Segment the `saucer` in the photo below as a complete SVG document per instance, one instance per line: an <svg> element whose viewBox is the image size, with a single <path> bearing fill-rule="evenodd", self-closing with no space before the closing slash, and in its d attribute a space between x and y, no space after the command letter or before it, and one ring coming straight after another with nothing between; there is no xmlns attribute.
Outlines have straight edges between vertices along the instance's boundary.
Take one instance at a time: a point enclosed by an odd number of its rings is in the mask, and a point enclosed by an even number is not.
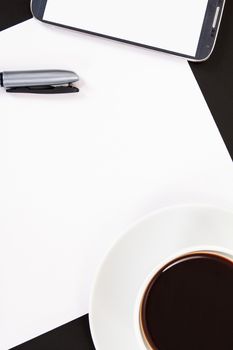
<svg viewBox="0 0 233 350"><path fill-rule="evenodd" d="M205 250L221 251L233 256L233 212L204 206L181 206L160 210L144 218L129 228L125 234L116 242L105 258L98 272L92 291L90 303L90 324L92 336L97 350L147 350L137 331L137 323L134 317L140 291L147 278L158 266L176 256L188 251Z"/></svg>

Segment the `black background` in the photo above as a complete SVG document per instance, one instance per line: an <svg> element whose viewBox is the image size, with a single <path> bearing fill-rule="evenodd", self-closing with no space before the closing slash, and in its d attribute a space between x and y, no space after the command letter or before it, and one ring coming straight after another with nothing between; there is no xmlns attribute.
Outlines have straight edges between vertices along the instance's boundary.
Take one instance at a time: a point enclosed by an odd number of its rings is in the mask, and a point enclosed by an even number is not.
<svg viewBox="0 0 233 350"><path fill-rule="evenodd" d="M190 63L191 68L201 89L230 154L233 160L233 0L226 0L226 6L220 31L215 50L210 59L203 63ZM88 314L82 317L30 341L14 348L14 350L80 350L94 350L94 346L91 338L88 320ZM31 18L30 5L30 0L0 0L0 31Z"/></svg>
<svg viewBox="0 0 233 350"><path fill-rule="evenodd" d="M191 63L190 65L201 89L218 127L221 133L230 154L233 160L233 0L226 0L226 4L218 38L214 52L208 61L200 64L198 63Z"/></svg>
<svg viewBox="0 0 233 350"><path fill-rule="evenodd" d="M0 0L0 30L3 30L14 25L22 22L30 18L31 18L30 5L30 0Z"/></svg>
<svg viewBox="0 0 233 350"><path fill-rule="evenodd" d="M14 350L95 350L92 340L89 327L88 316L86 315L82 317L69 323L54 330L21 345L14 348Z"/></svg>

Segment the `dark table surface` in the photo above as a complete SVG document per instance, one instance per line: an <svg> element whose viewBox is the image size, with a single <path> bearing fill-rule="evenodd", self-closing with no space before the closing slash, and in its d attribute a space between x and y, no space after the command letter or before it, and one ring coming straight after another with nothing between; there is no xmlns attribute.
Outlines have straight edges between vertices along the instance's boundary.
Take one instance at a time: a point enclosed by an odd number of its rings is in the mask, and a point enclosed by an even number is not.
<svg viewBox="0 0 233 350"><path fill-rule="evenodd" d="M210 109L224 141L230 154L233 160L233 1L227 0L222 24L214 53L209 60L203 63L190 63L191 68L203 94ZM78 349L83 350L93 350L94 346L91 337L88 320L88 314L82 317L21 345L14 348L16 350L63 350L74 350ZM3 30L31 18L30 5L30 0L0 0L0 30Z"/></svg>
<svg viewBox="0 0 233 350"><path fill-rule="evenodd" d="M208 61L200 64L190 63L191 68L195 76L217 125L225 143L233 160L233 1L229 0L226 0L226 4L218 39L216 45L214 52Z"/></svg>

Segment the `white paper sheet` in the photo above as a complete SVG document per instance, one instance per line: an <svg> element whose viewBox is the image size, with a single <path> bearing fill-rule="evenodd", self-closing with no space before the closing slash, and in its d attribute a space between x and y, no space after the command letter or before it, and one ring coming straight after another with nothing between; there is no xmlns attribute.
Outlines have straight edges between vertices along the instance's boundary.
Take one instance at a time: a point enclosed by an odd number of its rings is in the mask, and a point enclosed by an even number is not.
<svg viewBox="0 0 233 350"><path fill-rule="evenodd" d="M192 56L195 56L203 23L208 2L208 0L129 0L118 0L114 1L104 0L92 1L94 0L48 0L45 11L44 19L69 26L107 35L175 52Z"/></svg>
<svg viewBox="0 0 233 350"><path fill-rule="evenodd" d="M67 322L88 312L88 302L91 285L98 265L110 246L133 221L156 209L167 205L198 202L233 208L233 169L232 162L198 86L186 61L168 55L95 38L49 26L32 20L0 33L1 70L62 68L75 70L81 77L79 95L40 96L36 95L9 95L1 88L0 95L0 275L1 280L0 297L0 349L5 350Z"/></svg>

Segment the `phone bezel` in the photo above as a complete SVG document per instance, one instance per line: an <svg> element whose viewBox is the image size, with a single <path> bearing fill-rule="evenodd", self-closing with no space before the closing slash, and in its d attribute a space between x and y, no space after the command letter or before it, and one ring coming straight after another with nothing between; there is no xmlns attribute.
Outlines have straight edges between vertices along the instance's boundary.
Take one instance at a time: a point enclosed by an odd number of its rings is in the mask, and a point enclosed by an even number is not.
<svg viewBox="0 0 233 350"><path fill-rule="evenodd" d="M207 60L211 55L214 49L219 30L220 25L224 9L225 4L225 0L209 0L208 3L204 20L201 33L197 50L195 56L192 56L175 52L160 48L146 45L139 43L119 38L114 37L100 33L89 31L85 29L78 28L62 24L45 20L43 18L46 6L48 0L31 0L31 10L34 17L39 20L45 23L58 26L64 28L78 31L84 33L101 37L122 42L127 44L134 45L148 49L150 49L182 57L188 60L196 62L201 62ZM213 23L216 15L216 11L219 6L220 8L215 28L213 28Z"/></svg>

